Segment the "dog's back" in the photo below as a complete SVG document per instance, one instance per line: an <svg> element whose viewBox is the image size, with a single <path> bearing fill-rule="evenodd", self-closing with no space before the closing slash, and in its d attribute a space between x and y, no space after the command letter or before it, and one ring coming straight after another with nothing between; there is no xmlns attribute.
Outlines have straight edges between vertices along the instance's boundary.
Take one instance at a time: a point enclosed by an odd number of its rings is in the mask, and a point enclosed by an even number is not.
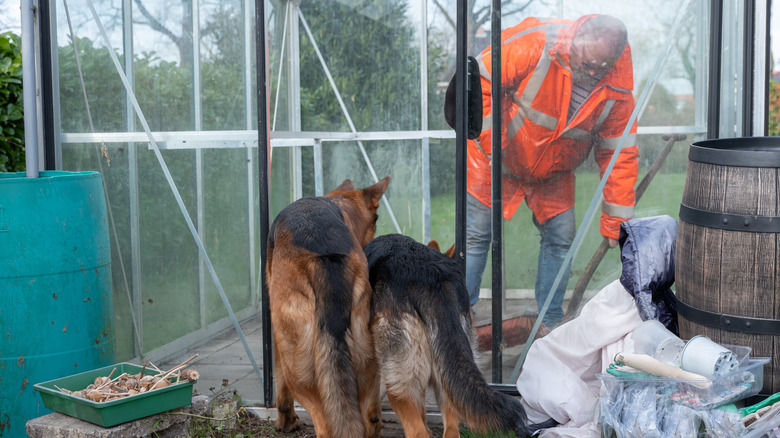
<svg viewBox="0 0 780 438"><path fill-rule="evenodd" d="M381 374L386 383L388 400L402 422L407 437L427 437L429 433L425 424L425 394L428 384L432 386L445 422L445 437L457 437L459 418L477 432L514 431L520 436L527 434L525 411L519 401L488 386L475 362L473 350L474 340L471 312L462 274L456 261L405 236L389 235L375 238L365 248L369 269L369 280L374 290L372 300L372 328Z"/></svg>
<svg viewBox="0 0 780 438"><path fill-rule="evenodd" d="M274 330L277 387L278 429L288 432L299 427L293 408L294 399L298 400L311 416L318 437L349 437L377 436L381 430L378 399L374 401L378 387L372 341L368 327L370 295L365 258L361 248L374 232L379 198L387 187L388 178L372 189L354 190L350 182L324 197L300 199L282 210L272 224L268 239L267 272L271 318Z"/></svg>

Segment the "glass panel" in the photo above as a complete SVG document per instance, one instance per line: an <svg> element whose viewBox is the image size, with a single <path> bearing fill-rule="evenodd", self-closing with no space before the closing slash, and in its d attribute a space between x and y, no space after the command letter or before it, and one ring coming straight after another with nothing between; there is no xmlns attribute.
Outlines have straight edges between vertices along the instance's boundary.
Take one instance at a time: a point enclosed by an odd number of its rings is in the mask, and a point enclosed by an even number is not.
<svg viewBox="0 0 780 438"><path fill-rule="evenodd" d="M248 307L259 300L249 281L256 268L250 265L251 240L247 238L250 234L250 221L258 216L249 214L246 150L241 148L233 149L216 149L203 151L204 197L203 201L205 229L203 240L211 261L218 275L223 289L234 311ZM212 279L206 274L206 325L229 315Z"/></svg>
<svg viewBox="0 0 780 438"><path fill-rule="evenodd" d="M560 291L550 303L536 337L578 315L571 298L587 300L621 276L622 267L618 249L609 249L603 257L597 250L607 236L617 240L620 217L646 217L666 214L677 217L687 161L686 135L670 140L665 135L676 133L702 135L704 108L696 107L695 93L701 91L703 28L702 5L693 1L685 12L675 3L659 8L657 2L636 2L617 7L611 2L583 2L558 2L557 9L544 2L531 2L523 12L507 8L501 18L505 36L519 35L502 47L502 88L507 97L502 108L503 209L504 213L503 273L506 284L504 316L503 382L514 384L516 366L537 317L533 314L543 308L552 284L559 282ZM575 21L586 14L610 14L624 23L630 48L617 62L617 71L590 64L600 56L600 46L588 46L574 37L582 21ZM482 222L486 240L490 235L490 212L483 206L490 203L490 129L489 124L469 150L469 192L483 208L474 208L467 218L473 226ZM472 291L478 315L484 313L492 282L492 253L485 239L481 258L475 244L469 250L467 264L479 266L474 260L487 260L479 290ZM473 54L490 41L490 20L475 13ZM634 207L634 189L652 167L651 182L659 165L664 177L650 186ZM485 114L491 114L489 82L482 80ZM487 71L491 69L490 47L480 57ZM601 175L610 165L612 174L601 192ZM571 274L558 270L566 258L571 260ZM612 153L622 142L622 155L611 165ZM608 66L618 55L608 55L609 46L604 46ZM684 13L680 27L672 28L678 13ZM539 250L545 235L550 239L546 250ZM474 270L467 269L467 284L474 280ZM573 105L568 95L583 96ZM632 121L637 121L638 128L625 131ZM605 201L609 212L610 219L601 212ZM570 89L572 75L579 87ZM606 34L602 28L591 36ZM542 261L538 260L543 253L551 254ZM666 42L671 37L668 57Z"/></svg>
<svg viewBox="0 0 780 438"><path fill-rule="evenodd" d="M777 2L770 2L770 22L769 27L770 51L769 70L771 74L768 87L769 100L767 104L768 124L768 135L773 136L780 136L780 7Z"/></svg>
<svg viewBox="0 0 780 438"><path fill-rule="evenodd" d="M132 357L136 351L141 324L138 319L140 312L133 310L140 306L140 300L134 297L135 284L132 272L125 268L131 268L132 255L131 248L131 213L129 209L130 199L134 194L128 183L128 151L125 144L106 144L107 159L103 157L99 146L94 144L66 144L63 148L63 168L70 170L94 170L98 168L102 159L102 175L106 190L109 225L109 237L112 253L112 281L114 312L114 336L116 344L117 359Z"/></svg>
<svg viewBox="0 0 780 438"><path fill-rule="evenodd" d="M193 58L193 19L192 0L168 0L157 2L133 2L133 44L135 68L135 93L152 131L174 131L195 129L193 87L193 73L197 60Z"/></svg>
<svg viewBox="0 0 780 438"><path fill-rule="evenodd" d="M144 349L148 351L161 346L198 328L200 316L198 282L198 252L189 229L162 173L153 152L145 148L139 148L138 154L139 184L138 190L139 206L139 224L141 252L142 296L144 336ZM180 151L163 151L163 156L188 211L196 212L195 152L190 150ZM197 227L197 218L191 213L193 220Z"/></svg>
<svg viewBox="0 0 780 438"><path fill-rule="evenodd" d="M268 46L268 61L267 71L269 79L269 97L270 105L269 124L271 131L289 131L289 111L286 92L289 88L287 71L292 67L289 61L291 55L285 47L289 42L290 22L298 23L298 20L291 17L292 12L291 2L281 1L266 2L268 18L267 22Z"/></svg>
<svg viewBox="0 0 780 438"><path fill-rule="evenodd" d="M455 244L455 235L456 231L455 222L456 211L455 198L456 177L455 142L453 138L443 140L432 140L430 149L431 175L430 212L431 218L431 238L437 240L443 250Z"/></svg>
<svg viewBox="0 0 780 438"><path fill-rule="evenodd" d="M743 118L743 92L745 80L743 76L745 59L744 46L744 20L746 4L740 1L724 1L722 8L723 21L722 28L721 77L720 90L721 96L720 103L718 136L723 138L743 136L742 122ZM733 77L733 82L725 79Z"/></svg>
<svg viewBox="0 0 780 438"><path fill-rule="evenodd" d="M203 130L221 130L244 129L246 125L246 109L245 52L246 42L244 38L245 26L243 2L234 1L221 1L214 4L204 2L200 9L200 30L201 96Z"/></svg>
<svg viewBox="0 0 780 438"><path fill-rule="evenodd" d="M63 132L107 132L121 132L126 130L127 126L123 85L107 52L102 37L94 23L91 13L85 2L69 1L66 9L63 3L59 2L56 19L60 98L61 128ZM95 8L101 20L105 23L113 23L113 26L104 26L108 37L115 40L114 48L120 61L124 55L121 43L122 33L121 23L117 24L115 17L119 12L116 7L104 2L96 2ZM85 102L82 86L82 78L89 98L89 108ZM78 56L74 54L73 39L75 39Z"/></svg>
<svg viewBox="0 0 780 438"><path fill-rule="evenodd" d="M293 200L291 191L292 189L288 183L291 181L290 168L290 148L275 148L272 153L270 187L272 193L271 198L270 217L274 218L276 214Z"/></svg>
<svg viewBox="0 0 780 438"><path fill-rule="evenodd" d="M306 131L351 131L353 126L358 131L410 130L419 128L420 94L419 51L415 44L414 27L405 17L409 6L404 0L358 2L346 1L309 1L300 3L301 14L311 30L313 41L301 29L300 56L301 111L302 129ZM314 50L315 44L323 56L324 66ZM333 78L335 92L327 77L328 73ZM340 107L336 92L345 104Z"/></svg>
<svg viewBox="0 0 780 438"><path fill-rule="evenodd" d="M246 236L256 237L256 199L250 199L249 183L256 189L255 159L247 153L246 142L193 142L192 132L183 140L162 137L158 132L193 130L202 118L207 129L222 130L244 129L255 122L247 120L247 95L247 79L255 76L245 74L247 38L244 3L234 2L194 9L192 0L162 2L94 2L101 21L122 64L122 42L133 35L134 63L127 67L136 97L190 216L200 235L235 312L257 304L258 290L252 286L257 272L258 246ZM122 361L158 348L227 316L227 311L200 256L197 247L150 144L125 142L109 143L86 136L94 142L86 144L64 142L63 167L70 170L102 169L106 180L110 208L117 213L111 218L114 288L117 306L117 355ZM57 14L60 98L64 134L139 131L140 119L129 116L124 89L86 2L70 2L61 4ZM193 58L193 15L200 16L199 41L201 57ZM136 329L143 339L133 339L132 312L143 323ZM122 7L132 7L133 22L122 22ZM79 46L78 64L71 43L71 27ZM197 91L202 100L193 100L196 79L201 85ZM224 147L205 152L183 148ZM84 102L83 89L89 98L90 113Z"/></svg>
<svg viewBox="0 0 780 438"><path fill-rule="evenodd" d="M271 217L297 197L316 195L319 183L325 193L349 177L359 188L373 183L373 174L393 177L379 214L378 235L399 232L425 241L426 208L430 208L430 235L445 249L455 242L455 133L442 118L445 90L454 73L456 2L402 0L267 2L269 96L274 145L271 169ZM259 251L256 150L246 153L253 141L202 140L212 131L242 131L255 127L254 36L245 19L255 5L235 0L222 2L99 0L94 3L117 55L133 82L140 105L154 134L177 132L159 141L165 159L234 309L251 309L258 303ZM105 143L88 133L140 133L141 129L84 0L67 2L92 116L90 125L64 7L60 0L56 17L64 168L70 170L103 169L117 234L112 240L118 357L125 360L141 353L132 333L131 312L142 318L143 352L166 345L225 318L225 309L145 136L124 137ZM630 84L624 85L637 104L638 171L628 179L642 180L658 161L658 173L636 205L634 218L666 214L677 217L687 161L687 145L705 133L708 1L692 1L671 41L667 59L665 45L680 8L680 1L635 1L620 5L606 1L536 1L504 7L501 26L507 30L531 16L570 20L592 13L610 13L625 22L631 47ZM576 253L572 254L572 274L562 280L568 292L561 309L574 318L570 297L581 294L584 302L619 277L622 268L617 249L609 250L591 274L587 270L601 242L600 173L610 158L606 153L599 164L581 147L550 163L563 173L540 173L534 178L573 178L555 199L574 202L575 231L585 222ZM514 384L514 370L536 318L523 315L526 306L534 307L540 236L526 202L517 202L517 211L504 225L505 329L500 382ZM469 54L477 55L490 44L489 2L468 2ZM490 339L492 258L489 250L479 290L478 331L481 340ZM517 171L523 157L509 154L504 162ZM683 135L665 156L669 133ZM432 134L400 139L398 133L421 130ZM505 183L505 208L512 209L511 186ZM546 95L549 101L564 99L561 89ZM617 122L609 133L613 139L623 133ZM482 367L488 380L493 380L490 362ZM555 111L540 106L541 115L556 117ZM427 5L423 39L421 2ZM363 139L331 137L356 132ZM590 276L582 291L576 288L583 276ZM542 170L529 160L526 171ZM301 131L300 138L291 139L289 131ZM169 318L172 307L182 319ZM623 120L631 115L633 108L624 109ZM121 19L130 10L131 23ZM592 121L574 123L587 128ZM130 62L122 57L132 51ZM422 161L429 149L429 163Z"/></svg>

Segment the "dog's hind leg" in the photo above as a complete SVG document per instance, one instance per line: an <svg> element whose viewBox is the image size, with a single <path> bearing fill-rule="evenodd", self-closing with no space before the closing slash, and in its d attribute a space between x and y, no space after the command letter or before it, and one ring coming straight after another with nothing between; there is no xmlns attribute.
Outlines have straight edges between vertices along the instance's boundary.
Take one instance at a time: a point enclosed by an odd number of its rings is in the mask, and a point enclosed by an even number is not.
<svg viewBox="0 0 780 438"><path fill-rule="evenodd" d="M401 394L393 394L388 391L387 395L389 403L401 422L404 430L404 434L406 438L431 438L431 431L427 428L425 407L424 403L420 404L418 400L411 398L407 395Z"/></svg>
<svg viewBox="0 0 780 438"><path fill-rule="evenodd" d="M375 363L366 369L364 376L358 376L358 380L363 380L360 396L361 396L360 404L362 408L363 418L367 438L380 438L383 427L383 423L381 419L380 383L380 376Z"/></svg>
<svg viewBox="0 0 780 438"><path fill-rule="evenodd" d="M311 418L317 437L329 438L333 437L326 414L324 410L323 403L315 387L300 378L285 379L284 368L291 365L294 369L294 364L284 362L275 348L275 372L278 377L277 384L277 404L278 416L275 429L288 433L301 428L298 416L294 410L294 401L296 400Z"/></svg>
<svg viewBox="0 0 780 438"><path fill-rule="evenodd" d="M289 433L300 428L298 416L295 412L294 407L294 398L285 378L282 368L278 350L274 350L275 362L274 371L276 379L276 402L277 412L276 429L285 433Z"/></svg>
<svg viewBox="0 0 780 438"><path fill-rule="evenodd" d="M381 364L381 374L385 380L388 401L401 422L406 438L430 438L430 432L426 424L425 395L431 376L431 368L430 349L425 328L414 315L408 314L387 316L380 313L375 318L373 324L377 355Z"/></svg>
<svg viewBox="0 0 780 438"><path fill-rule="evenodd" d="M373 292L367 279L361 277L355 280L355 286L353 290L355 298L350 319L351 327L347 339L355 369L359 371L356 374L359 401L366 437L371 438L377 438L381 436L382 429L380 391L381 380L379 372L379 365L375 353L374 341L369 323L370 319L370 299Z"/></svg>
<svg viewBox="0 0 780 438"><path fill-rule="evenodd" d="M454 407L450 402L446 402L441 409L443 417L444 429L443 438L459 438L460 434L459 427L459 422L457 413Z"/></svg>
<svg viewBox="0 0 780 438"><path fill-rule="evenodd" d="M443 434L443 438L459 438L460 434L459 427L459 417L455 407L448 398L446 393L441 387L439 383L433 379L432 386L435 393L437 402L439 406L443 419L444 430Z"/></svg>
<svg viewBox="0 0 780 438"><path fill-rule="evenodd" d="M335 438L329 420L328 416L325 412L324 403L315 385L299 374L295 375L297 371L309 371L308 367L301 370L302 358L291 358L292 354L284 356L279 352L280 348L276 348L274 352L275 358L275 372L278 377L277 384L277 402L278 416L276 424L276 428L286 433L299 429L300 425L298 416L294 410L294 403L295 399L310 416L318 438ZM285 378L285 368L290 374L290 378Z"/></svg>
<svg viewBox="0 0 780 438"><path fill-rule="evenodd" d="M315 392L308 390L300 390L296 392L296 396L301 405L311 417L315 432L317 438L338 438L331 429L331 421L326 414L323 402Z"/></svg>

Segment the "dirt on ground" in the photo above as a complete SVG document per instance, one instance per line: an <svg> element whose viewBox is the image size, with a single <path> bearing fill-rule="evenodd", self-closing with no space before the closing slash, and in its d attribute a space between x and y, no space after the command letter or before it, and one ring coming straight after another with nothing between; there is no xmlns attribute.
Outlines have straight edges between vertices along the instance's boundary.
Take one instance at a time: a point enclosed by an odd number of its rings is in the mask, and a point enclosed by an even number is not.
<svg viewBox="0 0 780 438"><path fill-rule="evenodd" d="M300 438L315 438L314 426L301 422L301 426L299 430L288 433L280 432L276 431L275 425L273 420L264 419L250 413L245 410L241 409L238 415L238 420L235 427L229 430L224 430L214 429L212 424L199 426L196 421L192 428L192 437L227 438L273 437ZM403 438L404 436L401 426L397 424L386 423L382 433L382 438ZM432 438L441 437L441 434L434 428Z"/></svg>
<svg viewBox="0 0 780 438"><path fill-rule="evenodd" d="M236 426L229 429L215 428L213 424L209 421L193 421L190 430L192 437L225 438L275 437L308 438L314 438L315 435L313 426L302 424L300 430L289 433L277 432L274 423L274 421L260 418L247 412L246 410L240 409L237 416Z"/></svg>

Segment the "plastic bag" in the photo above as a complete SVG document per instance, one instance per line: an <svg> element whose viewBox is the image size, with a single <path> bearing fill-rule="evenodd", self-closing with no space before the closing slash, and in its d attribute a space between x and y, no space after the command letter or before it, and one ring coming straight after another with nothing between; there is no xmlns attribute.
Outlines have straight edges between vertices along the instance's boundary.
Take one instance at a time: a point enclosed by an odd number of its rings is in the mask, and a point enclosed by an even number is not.
<svg viewBox="0 0 780 438"><path fill-rule="evenodd" d="M780 401L774 405L766 412L761 415L758 420L752 423L744 429L740 438L780 438Z"/></svg>
<svg viewBox="0 0 780 438"><path fill-rule="evenodd" d="M738 412L718 409L697 410L674 401L671 395L676 386L660 382L651 384L641 383L610 385L607 396L602 396L600 421L602 426L602 435L606 437L627 438L642 437L665 438L731 438L740 437L745 429ZM758 435L750 438L761 438Z"/></svg>

